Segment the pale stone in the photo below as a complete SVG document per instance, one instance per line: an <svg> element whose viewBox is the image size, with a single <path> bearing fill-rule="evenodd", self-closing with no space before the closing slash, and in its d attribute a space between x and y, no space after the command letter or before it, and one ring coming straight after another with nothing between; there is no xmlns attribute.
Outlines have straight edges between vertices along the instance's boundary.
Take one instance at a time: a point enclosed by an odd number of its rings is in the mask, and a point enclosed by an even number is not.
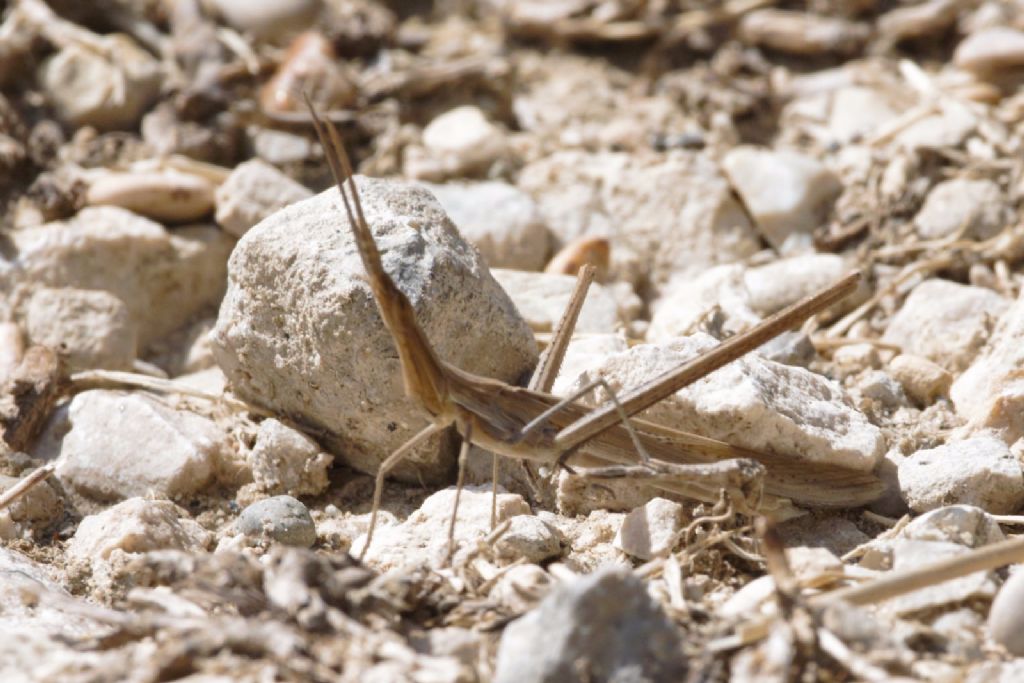
<svg viewBox="0 0 1024 683"><path fill-rule="evenodd" d="M296 499L287 495L280 495L254 503L243 509L236 522L237 530L247 536L257 538L264 537L285 545L308 547L316 542L317 534L314 523L306 506Z"/></svg>
<svg viewBox="0 0 1024 683"><path fill-rule="evenodd" d="M989 599L995 594L997 587L992 572L982 571L918 589L891 599L880 604L881 609L894 614L905 615L976 599ZM970 553L970 549L958 544L940 541L900 540L893 544L893 571L898 572L911 570Z"/></svg>
<svg viewBox="0 0 1024 683"><path fill-rule="evenodd" d="M131 554L163 549L174 549L196 552L204 551L211 542L211 534L194 521L188 518L187 512L170 501L136 498L128 499L98 514L88 516L82 520L67 546L67 553L74 558L89 560L107 560L115 550Z"/></svg>
<svg viewBox="0 0 1024 683"><path fill-rule="evenodd" d="M939 541L957 543L969 548L976 548L1005 540L1005 536L995 518L983 509L970 505L950 505L926 512L913 520L899 532L899 538L927 541Z"/></svg>
<svg viewBox="0 0 1024 683"><path fill-rule="evenodd" d="M69 414L71 429L62 441L56 477L82 495L99 500L117 500L151 493L168 497L186 496L197 492L212 481L225 436L214 422L204 417L172 408L148 394L100 390L79 393L71 402Z"/></svg>
<svg viewBox="0 0 1024 683"><path fill-rule="evenodd" d="M983 76L987 76L1024 67L1024 32L1013 28L1002 26L994 26L973 33L962 40L955 50L953 61L956 66Z"/></svg>
<svg viewBox="0 0 1024 683"><path fill-rule="evenodd" d="M1024 657L1024 610L1020 609L1024 601L1024 572L1021 565L1016 565L1011 575L999 590L991 606L988 618L988 630L993 640L1003 646L1011 654L1017 657Z"/></svg>
<svg viewBox="0 0 1024 683"><path fill-rule="evenodd" d="M960 372L967 367L985 344L996 321L1009 307L1010 303L1003 297L988 289L932 278L917 285L890 321L883 337L884 341L899 345L904 353L910 353L930 360L953 372Z"/></svg>
<svg viewBox="0 0 1024 683"><path fill-rule="evenodd" d="M44 62L39 72L39 80L62 120L75 127L92 126L102 130L134 128L145 110L159 94L162 68L159 61L127 35L116 33L101 37L103 50L82 42L70 41Z"/></svg>
<svg viewBox="0 0 1024 683"><path fill-rule="evenodd" d="M555 395L564 395L572 390L579 375L587 370L600 364L605 357L628 350L629 344L622 334L599 334L576 337L569 344L552 391Z"/></svg>
<svg viewBox="0 0 1024 683"><path fill-rule="evenodd" d="M767 265L748 269L744 272L744 283L749 293L749 306L761 316L768 316L833 284L853 270L840 256L832 254L809 254L801 256L779 259ZM843 302L847 308L857 297L851 297Z"/></svg>
<svg viewBox="0 0 1024 683"><path fill-rule="evenodd" d="M660 682L679 680L685 677L686 667L679 630L666 616L648 593L644 582L625 569L606 568L557 587L535 608L505 628L499 644L494 676L495 683L527 682L546 683L578 679L580 661L585 662L590 680L615 681L630 680Z"/></svg>
<svg viewBox="0 0 1024 683"><path fill-rule="evenodd" d="M625 518L615 538L614 545L624 552L641 560L649 560L669 553L678 539L678 533L682 527L683 509L679 503L661 498L654 498L642 507L634 509Z"/></svg>
<svg viewBox="0 0 1024 683"><path fill-rule="evenodd" d="M320 442L349 466L374 474L381 462L426 425L430 417L417 402L407 397L393 339L380 317L335 188L277 212L248 232L238 243L229 265L229 288L211 337L215 357L239 396L324 431ZM538 355L533 335L505 293L488 272L477 251L463 241L433 195L417 184L358 177L364 213L377 239L385 267L412 303L417 318L440 358L466 371L514 383L531 370ZM410 481L437 481L446 477L454 457L454 443L442 435L417 448L392 474Z"/></svg>
<svg viewBox="0 0 1024 683"><path fill-rule="evenodd" d="M962 229L965 238L982 240L992 237L1003 229L1013 218L1011 210L998 185L987 179L954 178L940 183L930 191L922 207L913 219L918 233L923 239L937 239L950 236Z"/></svg>
<svg viewBox="0 0 1024 683"><path fill-rule="evenodd" d="M865 25L851 22L842 19L801 12L775 9L759 9L745 15L739 23L739 37L746 42L794 55L819 55L825 53L849 54L859 49L867 39L869 31Z"/></svg>
<svg viewBox="0 0 1024 683"><path fill-rule="evenodd" d="M136 356L137 334L124 301L106 291L94 290L41 288L35 291L30 301L26 317L26 330L32 344L40 344L55 350L64 358L70 371L98 368L116 370L130 369Z"/></svg>
<svg viewBox="0 0 1024 683"><path fill-rule="evenodd" d="M333 461L333 456L323 452L312 438L270 417L261 423L256 438L256 442L249 456L255 485L263 491L270 494L315 495L322 493L328 486L328 471Z"/></svg>
<svg viewBox="0 0 1024 683"><path fill-rule="evenodd" d="M438 200L465 239L477 247L490 267L529 271L543 270L550 248L550 236L537 207L531 197L521 190L504 182L489 181L476 183L425 184Z"/></svg>
<svg viewBox="0 0 1024 683"><path fill-rule="evenodd" d="M471 174L483 170L507 154L506 133L488 120L482 110L475 106L465 105L450 110L434 118L423 130L422 139L424 150L422 159L413 148L406 151L404 166L407 175L415 178L434 179L455 175Z"/></svg>
<svg viewBox="0 0 1024 683"><path fill-rule="evenodd" d="M943 31L956 21L960 4L957 0L929 0L919 4L893 9L878 17L878 31L889 40L895 42L906 39L922 38Z"/></svg>
<svg viewBox="0 0 1024 683"><path fill-rule="evenodd" d="M540 563L562 554L561 542L556 532L541 519L533 515L521 514L509 518L510 526L495 543L494 547L498 557L510 561L523 561L533 563Z"/></svg>
<svg viewBox="0 0 1024 683"><path fill-rule="evenodd" d="M979 122L978 116L969 109L966 103L959 103L954 100L946 100L941 112L922 118L903 129L895 138L895 145L906 150L937 149L949 147L954 148L959 147L976 128Z"/></svg>
<svg viewBox="0 0 1024 683"><path fill-rule="evenodd" d="M980 436L931 449L920 450L908 457L899 467L899 483L902 495L912 510L922 512L953 504L976 505L993 514L1006 514L1016 511L1024 502L1024 476L1021 471L1021 465L1003 441L989 436Z"/></svg>
<svg viewBox="0 0 1024 683"><path fill-rule="evenodd" d="M273 166L259 159L252 159L237 166L215 192L216 209L215 220L226 232L239 237L243 235L253 226L276 211L298 201L311 197L313 193L309 189L290 178Z"/></svg>
<svg viewBox="0 0 1024 683"><path fill-rule="evenodd" d="M652 342L665 342L697 331L702 323L706 324L718 317L719 327L724 333L735 334L746 330L760 322L761 317L751 306L752 296L745 279L746 269L737 263L712 267L695 278L683 277L672 278L662 290L662 295L652 304L653 312L645 338Z"/></svg>
<svg viewBox="0 0 1024 683"><path fill-rule="evenodd" d="M787 454L813 462L826 462L859 470L871 470L886 449L881 431L850 406L849 399L838 384L802 368L782 365L751 355L733 362L641 413L644 418L673 428L696 433L747 448ZM717 342L708 335L699 334L662 345L637 345L625 352L610 356L579 376L577 387L602 376L617 393L635 387L715 346Z"/></svg>
<svg viewBox="0 0 1024 683"><path fill-rule="evenodd" d="M1019 369L1024 366L1024 296L1020 296L1001 317L985 349L951 387L951 396L958 414L968 420L971 429L995 429L1008 444L1024 437L1024 382Z"/></svg>
<svg viewBox="0 0 1024 683"><path fill-rule="evenodd" d="M870 135L898 116L900 110L889 94L879 89L863 86L849 86L840 89L832 95L828 127L829 132L834 139L844 143L856 138Z"/></svg>
<svg viewBox="0 0 1024 683"><path fill-rule="evenodd" d="M948 396L953 379L952 374L937 364L919 356L911 354L900 354L892 359L887 366L887 370L902 386L907 395L921 405L928 406L935 402L939 397Z"/></svg>
<svg viewBox="0 0 1024 683"><path fill-rule="evenodd" d="M723 167L766 240L783 254L808 249L811 244L811 233L820 226L842 188L839 179L817 160L792 151L763 149L750 146L739 146L729 151L723 159Z"/></svg>
<svg viewBox="0 0 1024 683"><path fill-rule="evenodd" d="M456 492L453 486L433 494L401 524L377 529L364 559L367 564L381 571L387 571L395 568L422 565L431 566L443 560L448 549L448 534ZM466 486L461 493L455 525L456 559L491 531L491 485ZM518 515L531 515L529 506L521 495L498 493L495 522L499 524ZM355 540L349 553L357 557L362 553L367 538L365 534Z"/></svg>
<svg viewBox="0 0 1024 683"><path fill-rule="evenodd" d="M322 7L322 0L212 0L212 5L230 26L261 39L278 40L311 24Z"/></svg>
<svg viewBox="0 0 1024 683"><path fill-rule="evenodd" d="M882 407L892 410L906 403L906 398L900 384L888 374L881 370L870 370L857 379L856 390L863 397L879 403Z"/></svg>
<svg viewBox="0 0 1024 683"><path fill-rule="evenodd" d="M572 276L520 271L495 268L490 272L505 291L531 329L538 332L549 332L553 330L563 315L576 285L576 278ZM620 325L617 303L607 289L597 284L591 284L575 327L577 333L611 333Z"/></svg>
<svg viewBox="0 0 1024 683"><path fill-rule="evenodd" d="M173 234L154 222L117 207L92 207L81 210L74 218L10 233L15 252L12 268L6 274L0 270L0 286L5 277L10 279L10 285L23 288L52 287L107 291L124 301L138 330L138 342L141 348L184 325L201 310L218 302L223 293L227 261L233 241L214 227L197 226L176 229Z"/></svg>
<svg viewBox="0 0 1024 683"><path fill-rule="evenodd" d="M664 154L587 153L571 150L557 153L527 165L521 172L517 184L535 198L558 247L584 237L603 237L610 241L612 277L636 283L647 279L657 289L674 277L691 277L715 265L740 261L760 250L759 238L716 163L705 155L674 151Z"/></svg>

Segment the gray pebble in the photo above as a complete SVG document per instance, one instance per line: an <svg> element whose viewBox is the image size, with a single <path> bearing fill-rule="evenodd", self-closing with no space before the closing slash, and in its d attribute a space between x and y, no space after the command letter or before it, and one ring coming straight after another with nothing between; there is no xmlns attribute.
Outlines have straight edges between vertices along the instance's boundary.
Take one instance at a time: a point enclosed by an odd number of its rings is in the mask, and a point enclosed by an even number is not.
<svg viewBox="0 0 1024 683"><path fill-rule="evenodd" d="M316 540L315 525L306 506L292 496L282 495L261 500L246 507L238 518L237 527L240 532L248 536L263 536L286 545L305 547L312 546Z"/></svg>

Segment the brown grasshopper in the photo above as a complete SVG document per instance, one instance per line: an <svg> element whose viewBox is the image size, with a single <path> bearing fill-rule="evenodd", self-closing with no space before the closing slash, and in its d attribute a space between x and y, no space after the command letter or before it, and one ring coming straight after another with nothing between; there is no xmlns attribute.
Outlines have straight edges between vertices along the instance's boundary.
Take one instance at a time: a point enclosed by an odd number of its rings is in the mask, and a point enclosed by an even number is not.
<svg viewBox="0 0 1024 683"><path fill-rule="evenodd" d="M311 107L313 121L337 185L379 311L394 340L402 370L406 394L418 401L430 416L432 422L380 465L376 477L371 520L361 555L365 555L372 539L385 475L421 441L453 424L461 435L460 472L471 443L502 456L541 463L565 465L570 457L578 454L585 465L613 465L603 473L640 475L656 488L699 500L715 502L723 489L731 492L736 511L748 514L790 501L813 507L855 507L872 501L882 492L882 484L872 473L804 461L785 455L757 452L630 417L798 324L851 293L859 281L858 272L776 314L745 333L730 338L704 354L618 397L590 410L573 402L603 382L587 387L566 399L469 373L440 360L418 323L411 303L386 272L369 225L365 218L350 163L335 127L325 125ZM758 488L757 503L752 505L751 492Z"/></svg>

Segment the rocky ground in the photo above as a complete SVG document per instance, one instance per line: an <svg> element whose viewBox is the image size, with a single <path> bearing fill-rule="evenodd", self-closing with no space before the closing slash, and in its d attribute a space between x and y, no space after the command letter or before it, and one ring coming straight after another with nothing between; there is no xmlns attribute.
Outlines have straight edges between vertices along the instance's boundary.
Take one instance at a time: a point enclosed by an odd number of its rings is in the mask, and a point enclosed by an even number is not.
<svg viewBox="0 0 1024 683"><path fill-rule="evenodd" d="M7 681L816 681L1014 681L1024 679L1024 571L1012 571L1024 554L1010 539L1024 521L1024 334L1022 190L1024 163L1024 4L1007 0L719 0L440 0L436 3L363 0L0 0L0 555L0 679ZM363 206L389 269L441 358L474 373L525 386L570 298L581 263L599 268L553 393L564 396L598 378L619 393L694 357L858 268L864 277L853 296L644 412L645 420L773 455L778 469L812 478L795 506L766 495L761 516L738 514L731 498L697 504L635 480L594 482L577 471L499 461L499 494L491 506L492 457L472 448L448 557L458 434L435 434L391 472L373 542L366 548L374 474L388 455L428 423L423 407L406 397L395 345L380 319L303 101L304 92L339 129L359 171ZM885 492L871 503L818 471L877 474Z"/></svg>

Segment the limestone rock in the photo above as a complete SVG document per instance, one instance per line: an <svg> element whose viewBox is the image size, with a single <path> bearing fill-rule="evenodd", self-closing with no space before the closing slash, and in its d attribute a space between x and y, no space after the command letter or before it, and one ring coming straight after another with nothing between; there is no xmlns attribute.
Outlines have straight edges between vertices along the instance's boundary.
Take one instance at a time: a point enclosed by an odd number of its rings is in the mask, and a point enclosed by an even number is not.
<svg viewBox="0 0 1024 683"><path fill-rule="evenodd" d="M315 543L317 537L315 525L306 506L291 496L280 495L251 504L242 511L237 520L238 531L247 536L257 538L264 537L286 545L308 547Z"/></svg>
<svg viewBox="0 0 1024 683"><path fill-rule="evenodd" d="M882 339L899 345L905 353L911 353L933 361L951 372L959 372L965 369L984 345L995 322L1009 308L1009 301L989 289L956 283L946 280L934 278L918 284L891 320Z"/></svg>
<svg viewBox="0 0 1024 683"><path fill-rule="evenodd" d="M954 178L940 183L931 190L914 220L918 234L925 239L937 239L950 236L963 228L965 238L983 240L993 236L1012 220L1012 212L999 187L993 181L985 179Z"/></svg>
<svg viewBox="0 0 1024 683"><path fill-rule="evenodd" d="M892 42L923 37L943 31L956 21L959 9L957 0L928 0L919 4L899 8L888 11L878 19L878 31Z"/></svg>
<svg viewBox="0 0 1024 683"><path fill-rule="evenodd" d="M677 429L693 432L748 448L792 455L809 461L824 462L860 470L871 470L885 450L884 439L879 429L851 406L845 392L834 382L802 368L782 365L749 355L720 369L642 413L643 418ZM716 345L716 341L705 333L658 345L644 344L608 357L579 376L576 384L581 386L601 375L617 393L634 387Z"/></svg>
<svg viewBox="0 0 1024 683"><path fill-rule="evenodd" d="M770 244L782 253L790 253L807 249L811 244L811 232L822 224L842 186L838 178L817 160L792 151L760 149L750 146L739 146L729 151L723 159L723 168L755 221L761 233Z"/></svg>
<svg viewBox="0 0 1024 683"><path fill-rule="evenodd" d="M444 558L448 543L448 530L454 506L455 488L451 486L428 497L419 508L400 524L377 529L365 557L366 563L381 571L413 565L433 565ZM455 527L456 554L490 532L491 498L491 485L466 486L461 493ZM496 524L519 515L530 515L531 511L525 500L517 494L499 493L497 500ZM365 533L354 541L349 554L357 556L362 552L366 539Z"/></svg>
<svg viewBox="0 0 1024 683"><path fill-rule="evenodd" d="M218 302L224 290L227 261L232 241L215 228L200 226L180 228L171 233L158 224L117 207L92 207L81 210L74 218L10 233L16 255L7 274L12 287L49 287L107 291L124 301L138 330L138 342L141 348L182 326L201 310ZM0 281L6 276L0 270Z"/></svg>
<svg viewBox="0 0 1024 683"><path fill-rule="evenodd" d="M335 188L279 211L248 232L237 244L229 265L229 288L211 337L215 356L239 396L324 430L323 444L349 465L364 472L375 473L380 462L424 427L429 416L405 394L401 372L391 336L378 314ZM430 192L414 184L357 177L365 215L379 243L384 265L411 301L418 320L440 357L456 367L512 383L531 370L538 352L531 332L472 247L465 243ZM437 481L447 475L454 455L450 440L442 436L420 447L393 474L414 481Z"/></svg>
<svg viewBox="0 0 1024 683"><path fill-rule="evenodd" d="M495 279L507 293L526 322L534 331L549 332L553 330L562 316L575 288L576 277L572 276L502 269L495 268L491 272ZM611 333L619 326L618 306L615 299L606 288L595 283L589 289L575 329L578 333Z"/></svg>
<svg viewBox="0 0 1024 683"><path fill-rule="evenodd" d="M205 550L211 540L211 534L190 518L185 511L170 501L145 499L136 497L125 500L101 513L89 516L82 520L66 549L71 557L96 561L109 559L113 552L138 553L162 549L176 549L194 552Z"/></svg>
<svg viewBox="0 0 1024 683"><path fill-rule="evenodd" d="M259 159L252 159L237 166L215 192L216 209L215 220L226 232L241 237L253 226L276 211L298 201L309 198L313 194L309 189L293 180L273 166Z"/></svg>
<svg viewBox="0 0 1024 683"><path fill-rule="evenodd" d="M56 475L65 484L88 498L109 501L154 493L166 497L186 496L201 490L213 479L223 439L222 431L209 419L192 413L174 409L148 394L100 390L91 390L79 394L71 401L69 414L71 429L63 439Z"/></svg>
<svg viewBox="0 0 1024 683"><path fill-rule="evenodd" d="M946 147L958 148L979 124L979 118L968 108L967 103L952 101L943 104L941 112L925 117L908 126L897 135L894 142L897 147L910 151L915 150L928 150Z"/></svg>
<svg viewBox="0 0 1024 683"><path fill-rule="evenodd" d="M90 206L115 206L123 208L150 219L166 223L181 223L198 221L212 213L214 202L214 183L203 176L171 170L161 171L148 171L104 172L92 180L86 195L86 203Z"/></svg>
<svg viewBox="0 0 1024 683"><path fill-rule="evenodd" d="M846 143L856 138L872 134L881 127L897 117L901 109L888 93L878 88L856 85L841 88L832 95L830 112L827 125L831 136L839 142Z"/></svg>
<svg viewBox="0 0 1024 683"><path fill-rule="evenodd" d="M958 414L967 419L972 429L995 429L1008 444L1024 436L1024 381L1019 372L1024 363L1024 296L1020 296L1001 317L985 349L954 383L951 390L951 396Z"/></svg>
<svg viewBox="0 0 1024 683"><path fill-rule="evenodd" d="M678 533L682 527L683 509L680 504L663 498L654 498L642 507L634 509L625 518L615 538L615 546L624 552L641 560L649 560L671 551Z"/></svg>
<svg viewBox="0 0 1024 683"><path fill-rule="evenodd" d="M899 538L926 541L939 541L957 543L969 548L976 548L1005 540L1005 536L995 518L983 509L970 505L951 505L932 510L921 515L910 522L899 532Z"/></svg>
<svg viewBox="0 0 1024 683"><path fill-rule="evenodd" d="M117 297L107 291L95 290L41 288L35 291L30 301L26 317L26 329L31 343L44 345L57 351L65 360L70 371L99 368L115 370L128 370L135 359L137 339L136 330L126 305Z"/></svg>
<svg viewBox="0 0 1024 683"><path fill-rule="evenodd" d="M426 184L427 188L433 193L465 239L477 247L490 267L539 272L544 267L550 248L550 237L535 203L529 195L514 186L497 181L473 183Z"/></svg>
<svg viewBox="0 0 1024 683"><path fill-rule="evenodd" d="M686 671L679 631L648 594L645 583L624 569L607 568L555 588L539 605L505 629L498 650L494 679L498 683L549 683L578 679L580 671L586 671L589 681L646 681L657 683L682 680Z"/></svg>
<svg viewBox="0 0 1024 683"><path fill-rule="evenodd" d="M993 514L1004 514L1016 511L1024 502L1024 480L1018 460L1001 440L988 436L979 436L970 439L916 452L899 465L899 483L902 496L913 511L921 512L952 504L975 505Z"/></svg>
<svg viewBox="0 0 1024 683"><path fill-rule="evenodd" d="M704 155L674 151L664 155L611 153L586 153L572 150L559 152L528 165L519 175L519 186L536 198L544 220L554 235L557 248L584 236L607 238L611 244L612 276L633 282L648 275L651 282L658 289L674 276L689 277L718 264L736 262L760 250L759 238L717 165Z"/></svg>
<svg viewBox="0 0 1024 683"><path fill-rule="evenodd" d="M254 483L263 491L270 494L315 495L323 492L328 487L328 470L333 460L332 456L323 452L311 438L273 418L268 418L261 423L256 438L256 442L250 454Z"/></svg>

